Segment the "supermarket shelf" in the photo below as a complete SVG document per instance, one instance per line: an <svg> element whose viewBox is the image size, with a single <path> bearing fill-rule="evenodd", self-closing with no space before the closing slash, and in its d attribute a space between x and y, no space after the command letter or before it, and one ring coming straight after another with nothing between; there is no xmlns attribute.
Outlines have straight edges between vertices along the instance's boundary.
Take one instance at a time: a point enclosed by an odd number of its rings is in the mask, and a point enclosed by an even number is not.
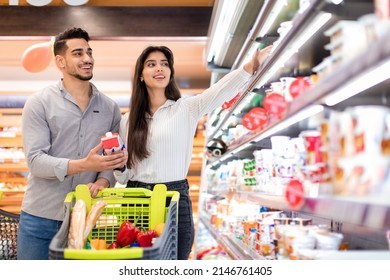
<svg viewBox="0 0 390 280"><path fill-rule="evenodd" d="M368 227L374 230L381 230L384 228L390 228L390 199L385 196L377 197L378 196L367 197L333 196L320 196L318 197L306 197L304 205L299 209L294 210L297 212L313 215L334 221ZM239 201L249 202L288 212L292 211L291 207L286 200L284 196L266 194L258 192L240 191L234 192L234 198ZM227 195L227 191L210 191L208 193L214 196L223 197Z"/></svg>
<svg viewBox="0 0 390 280"><path fill-rule="evenodd" d="M313 258L317 260L390 260L390 251L321 251L314 254L313 253Z"/></svg>
<svg viewBox="0 0 390 280"><path fill-rule="evenodd" d="M0 136L0 147L22 147L22 138L20 134L18 134L13 137L8 137Z"/></svg>
<svg viewBox="0 0 390 280"><path fill-rule="evenodd" d="M26 171L28 171L28 167L25 161L24 162L18 163L0 163L0 171L21 172Z"/></svg>
<svg viewBox="0 0 390 280"><path fill-rule="evenodd" d="M390 31L386 35L381 38L377 42L371 43L369 47L363 52L347 63L334 70L330 75L320 80L316 85L316 86L306 92L297 98L291 105L289 109L289 114L291 115L305 107L313 102L321 103L323 98L334 91L341 88L346 85L346 81L350 81L354 79L358 79L371 70L389 62L390 53L390 49L388 46L390 43Z"/></svg>
<svg viewBox="0 0 390 280"><path fill-rule="evenodd" d="M303 13L299 13L294 17L293 22L293 26L290 31L284 37L273 51L260 70L256 72L252 78L240 91L240 96L236 102L232 106L227 114L219 122L217 126L213 128L213 131L209 133L208 137L208 141L214 138L216 134L228 120L240 103L242 103L248 93L253 90L256 86L261 77L267 73L282 55L286 47L293 41L297 38L302 30L306 25L313 17L313 15L318 14L315 10L322 0L312 0L312 3L309 9L306 9ZM270 6L265 8L269 10Z"/></svg>
<svg viewBox="0 0 390 280"><path fill-rule="evenodd" d="M24 158L16 158L12 159L8 158L5 159L3 158L0 159L0 164L21 164L26 165L27 163L26 164L26 159Z"/></svg>
<svg viewBox="0 0 390 280"><path fill-rule="evenodd" d="M222 234L215 229L209 222L209 218L206 217L209 216L205 213L201 213L199 216L199 221L202 222L207 229L218 243L231 258L235 260L264 260L264 258L252 250L248 248L241 241L233 239L226 235Z"/></svg>
<svg viewBox="0 0 390 280"><path fill-rule="evenodd" d="M297 210L301 213L312 214L325 218L347 223L358 225L362 225L370 228L380 230L384 228L390 228L390 204L389 199L384 200L383 198L377 197L365 198L357 197L344 197L331 196L327 197L319 197L317 198L305 197L305 203L301 209ZM291 208L283 196L270 195L250 192L237 192L235 196L239 199L286 211L291 211Z"/></svg>
<svg viewBox="0 0 390 280"><path fill-rule="evenodd" d="M16 177L8 176L6 177L0 178L0 183L6 183L21 184L25 184L26 186L28 178L24 177Z"/></svg>
<svg viewBox="0 0 390 280"><path fill-rule="evenodd" d="M4 193L0 202L0 209L13 213L19 214L21 210L21 206L24 194L24 191L8 190L0 190Z"/></svg>
<svg viewBox="0 0 390 280"><path fill-rule="evenodd" d="M345 82L362 77L370 70L390 62L390 47L390 32L376 43L371 44L369 48L354 59L337 69L333 71L333 73L321 80L313 87L289 104L284 119L270 124L265 130L250 131L237 140L235 145L231 145L226 153L220 158L210 158L207 164L216 166L221 163L230 158L236 156L245 149L249 150L250 154L256 147L255 143L273 134L270 132L279 126L283 126L295 115L313 103L322 104L322 99L334 91L345 86ZM294 126L288 125L284 132L284 134L290 134L287 130L293 130Z"/></svg>
<svg viewBox="0 0 390 280"><path fill-rule="evenodd" d="M281 118L271 117L266 127L261 130L248 131L227 148L226 153L220 157L205 159L205 168L216 169L221 165L237 159L246 159L253 158L253 151L265 148L271 148L270 137L276 135L287 135L291 137L297 137L301 131L309 128L313 116L321 112L326 114L329 107L341 111L350 106L365 105L389 105L388 91L390 80L375 73L388 73L390 66L390 29L388 25L376 42L369 42L366 50L320 79L314 86L289 103ZM328 39L323 33L340 20L356 20L361 16L374 12L374 1L348 0L339 5L327 0L309 0L308 9L299 12L291 19L292 27L279 42L263 66L240 92L240 96L230 109L215 112L215 120L208 129L208 139L224 136L228 136L226 128L234 127L238 118L252 106L250 102L253 97L251 92L265 94L270 82L277 81L280 77L291 76L307 76L312 74L313 68L329 53L323 49ZM243 203L253 203L289 212L292 216L299 215L328 224L333 231L344 233L347 247L354 250L323 254L317 251L314 259L390 259L390 254L387 250L386 232L390 227L390 201L388 192L367 197L332 196L305 197L304 205L294 210L283 196L279 196L254 192L237 191L233 197ZM204 214L202 219L211 233L220 244L236 254L241 250L234 247L227 236L222 236L208 221L207 214ZM206 187L206 191L201 190L201 196L208 195L215 196L215 201L224 197L232 197L233 193L228 191L223 181L219 186ZM238 60L242 60L251 48L250 43L255 41L251 32ZM253 30L258 30L272 13L264 13ZM337 97L344 96L339 92L351 94L345 97L345 101L341 99L331 102L329 97ZM323 18L322 27L314 31L314 26ZM268 1L266 9L270 10L272 1ZM312 30L313 34L306 36L306 30ZM364 85L358 85L357 80L365 81Z"/></svg>

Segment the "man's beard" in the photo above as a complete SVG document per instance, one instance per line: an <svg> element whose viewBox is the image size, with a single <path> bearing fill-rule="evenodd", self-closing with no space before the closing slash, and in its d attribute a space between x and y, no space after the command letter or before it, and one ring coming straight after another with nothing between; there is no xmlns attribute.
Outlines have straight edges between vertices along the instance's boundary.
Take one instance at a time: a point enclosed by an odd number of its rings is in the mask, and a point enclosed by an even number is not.
<svg viewBox="0 0 390 280"><path fill-rule="evenodd" d="M91 73L91 76L83 76L79 74L74 74L71 76L73 76L78 79L84 81L88 81L92 79L93 75Z"/></svg>

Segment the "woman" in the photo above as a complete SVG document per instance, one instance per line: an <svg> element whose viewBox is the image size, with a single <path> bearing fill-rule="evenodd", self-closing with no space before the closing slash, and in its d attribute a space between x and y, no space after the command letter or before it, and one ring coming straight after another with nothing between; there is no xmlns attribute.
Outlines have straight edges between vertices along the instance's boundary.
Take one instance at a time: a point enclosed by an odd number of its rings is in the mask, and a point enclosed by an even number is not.
<svg viewBox="0 0 390 280"><path fill-rule="evenodd" d="M194 239L194 226L192 214L192 206L189 194L189 187L186 178L191 159L194 136L199 119L221 105L226 101L232 99L266 58L270 51L271 47L258 51L251 61L246 64L240 69L233 71L201 94L187 98L182 98L175 81L174 61L173 54L170 49L164 46L151 46L146 48L138 58L135 69L130 107L130 112L125 114L122 118L120 126L120 134L127 144L128 158L126 168L114 171L117 181L130 187L144 187L152 189L155 184L160 183L167 185L167 189L180 192L178 216L178 259L188 259Z"/></svg>

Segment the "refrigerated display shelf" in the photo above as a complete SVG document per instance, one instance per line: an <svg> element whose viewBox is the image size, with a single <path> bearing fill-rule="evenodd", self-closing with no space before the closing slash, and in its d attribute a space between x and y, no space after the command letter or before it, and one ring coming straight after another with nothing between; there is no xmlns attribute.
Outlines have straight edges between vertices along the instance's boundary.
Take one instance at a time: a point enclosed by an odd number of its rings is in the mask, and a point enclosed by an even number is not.
<svg viewBox="0 0 390 280"><path fill-rule="evenodd" d="M321 79L311 88L289 103L283 117L271 120L263 130L247 131L233 142L221 158L204 158L206 164L204 169L214 169L235 159L253 158L253 151L262 148L269 148L270 144L267 139L274 135L286 135L294 138L303 130L308 129L307 123L309 116L291 122L299 114L314 107L319 112L326 112L329 105L333 109L342 111L349 106L362 105L380 105L389 106L388 89L389 79L385 77L380 81L379 75L369 79L367 74L373 70L388 74L390 62L390 29L388 23L386 29L377 40L369 43L365 51L361 52ZM374 1L363 1L347 0L339 5L327 0L309 0L307 9L296 14L292 19L293 25L260 70L240 92L240 98L229 109L222 112L216 109L214 118L219 120L208 127L208 141L227 132L224 128L235 127L229 123L232 116L241 116L238 111L248 101L246 97L250 91L285 75L290 76L298 76L313 68L324 56L324 32L339 20L355 20L362 16L374 12ZM388 259L390 254L387 250L386 235L390 226L390 202L386 189L384 194L355 197L349 196L325 196L305 197L305 204L301 207L292 209L284 197L255 192L236 192L234 196L240 200L272 208L291 211L299 215L305 215L327 219L335 230L348 234L348 241L358 240L357 247L351 246L350 251L318 256L318 258L341 259ZM293 61L288 61L275 72L274 66L280 62L285 50L294 47L305 29L309 29L314 19L321 13L332 13L329 21L316 31L313 37L304 43ZM345 87L355 80L364 80L367 85L360 87L348 97L333 104L326 99L333 93L350 90ZM216 195L220 198L233 195L222 190L219 186L206 186L201 191L202 195ZM231 245L208 221L207 217L202 219L208 224L209 231L226 246ZM317 50L315 64L306 65L307 58L313 50ZM255 21L261 25L267 20L268 14L263 12L262 18ZM240 53L241 59L250 48L248 41ZM254 37L251 32L247 39L254 44ZM271 72L271 78L262 78L267 72ZM267 10L271 8L270 1L265 3ZM233 251L238 250L232 245ZM296 65L291 67L291 63Z"/></svg>
<svg viewBox="0 0 390 280"><path fill-rule="evenodd" d="M371 197L373 198L351 197L333 197L318 197L314 198L310 197L305 197L305 203L302 208L294 210L295 211L308 214L313 214L325 218L353 224L365 226L379 230L385 228L390 228L390 208L389 201L385 202L380 202L381 198ZM284 196L271 195L253 192L237 192L237 196L241 199L245 198L247 201L261 205L266 205L269 207L287 211L291 211L291 207Z"/></svg>
<svg viewBox="0 0 390 280"><path fill-rule="evenodd" d="M294 116L310 105L315 104L323 104L324 98L333 92L344 87L347 81L355 80L364 78L365 73L368 73L371 69L381 67L390 64L390 31L377 42L371 44L368 49L349 62L337 69L331 74L317 83L314 87L310 89L290 103L282 120L270 124L263 130L248 131L245 135L236 140L236 144L230 146L222 158L211 158L207 161L209 166L218 162L222 162L231 157L235 156L238 151L243 151L242 147L246 145L248 149L253 149L261 136L264 135L262 138L269 134L270 130L275 128L278 125L282 125ZM229 117L226 117L226 122Z"/></svg>
<svg viewBox="0 0 390 280"><path fill-rule="evenodd" d="M226 234L224 234L215 229L210 223L210 218L208 214L203 212L199 217L199 221L203 223L203 224L208 230L212 236L217 242L232 259L239 260L264 260L265 258L246 246L243 242L237 239Z"/></svg>

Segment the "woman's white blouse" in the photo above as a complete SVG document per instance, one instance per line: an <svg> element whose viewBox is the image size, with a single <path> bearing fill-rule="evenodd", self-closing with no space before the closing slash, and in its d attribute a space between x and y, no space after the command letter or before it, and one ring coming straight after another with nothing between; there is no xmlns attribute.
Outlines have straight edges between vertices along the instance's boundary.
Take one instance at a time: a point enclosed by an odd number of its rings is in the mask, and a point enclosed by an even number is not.
<svg viewBox="0 0 390 280"><path fill-rule="evenodd" d="M235 96L249 79L251 75L241 68L233 71L228 74L201 94L195 96L183 97L176 101L168 100L154 114L150 121L150 131L148 147L150 152L150 156L136 164L135 168L130 170L126 169L123 173L119 171L114 171L115 177L120 184L126 184L128 180L144 182L145 183L161 183L182 180L186 178L191 160L194 136L199 119ZM122 116L119 133L123 140L127 143L127 133L129 112Z"/></svg>

